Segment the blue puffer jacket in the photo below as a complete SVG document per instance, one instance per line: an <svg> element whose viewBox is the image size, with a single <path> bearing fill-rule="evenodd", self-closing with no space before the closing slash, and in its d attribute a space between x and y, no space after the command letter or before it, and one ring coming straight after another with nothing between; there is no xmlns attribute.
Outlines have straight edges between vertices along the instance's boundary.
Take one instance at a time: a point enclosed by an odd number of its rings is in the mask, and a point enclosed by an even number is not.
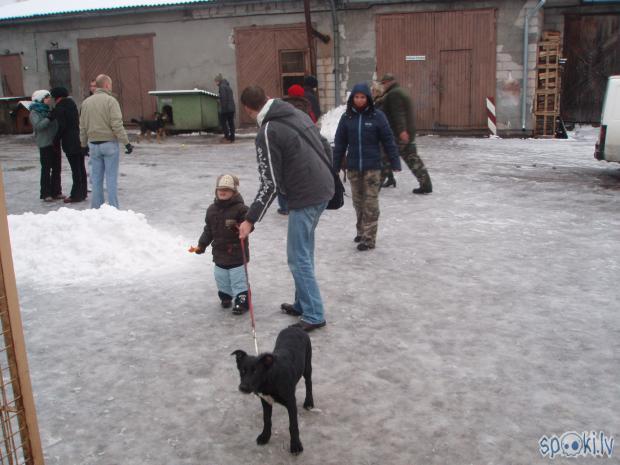
<svg viewBox="0 0 620 465"><path fill-rule="evenodd" d="M386 117L382 111L375 109L369 87L362 83L354 86L347 103L347 110L340 119L334 140L335 146L333 153L334 167L340 168L346 151L346 169L359 171L378 170L382 169L382 157L380 147L380 142L388 156L393 170L401 170L401 165L398 150L393 135ZM362 92L368 97L368 106L360 112L353 107L353 95Z"/></svg>

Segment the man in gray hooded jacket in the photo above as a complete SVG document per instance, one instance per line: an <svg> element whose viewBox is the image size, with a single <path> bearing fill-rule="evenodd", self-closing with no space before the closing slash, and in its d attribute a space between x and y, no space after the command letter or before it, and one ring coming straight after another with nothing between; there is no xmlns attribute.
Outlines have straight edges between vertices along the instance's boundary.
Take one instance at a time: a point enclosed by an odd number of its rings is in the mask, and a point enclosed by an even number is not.
<svg viewBox="0 0 620 465"><path fill-rule="evenodd" d="M317 127L308 116L282 100L267 98L262 88L251 85L242 92L241 101L247 114L258 123L260 128L255 141L260 182L259 190L246 216L246 220L240 226L240 238L243 239L249 235L254 224L260 221L279 192L287 197L289 206L287 241L287 252L288 264L295 282L295 300L293 304L282 304L281 308L285 313L301 317L297 325L307 332L325 326L324 308L314 270L314 233L320 217L334 193L331 150L326 140L321 137Z"/></svg>

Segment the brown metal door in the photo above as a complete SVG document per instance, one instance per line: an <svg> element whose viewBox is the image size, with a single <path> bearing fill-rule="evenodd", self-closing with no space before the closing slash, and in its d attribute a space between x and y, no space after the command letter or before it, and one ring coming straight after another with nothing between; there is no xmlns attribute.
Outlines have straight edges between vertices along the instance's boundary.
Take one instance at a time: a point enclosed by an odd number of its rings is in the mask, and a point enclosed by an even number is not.
<svg viewBox="0 0 620 465"><path fill-rule="evenodd" d="M585 16L567 15L565 19L564 44L564 51L567 61L563 75L561 106L561 117L566 121L589 123L594 122L600 122L604 94L608 76L620 73L620 15L589 15Z"/></svg>
<svg viewBox="0 0 620 465"><path fill-rule="evenodd" d="M240 28L235 29L235 42L237 65L237 73L238 93L250 85L257 85L263 88L269 97L283 97L282 80L280 72L281 67L279 58L281 50L301 50L308 52L305 25L282 25L280 26ZM253 123L238 104L240 122L246 124ZM305 71L309 74L309 68Z"/></svg>
<svg viewBox="0 0 620 465"><path fill-rule="evenodd" d="M129 120L133 118L139 119L143 115L141 81L139 67L139 57L122 57L117 59L117 70L118 80L116 86L116 90L119 102L123 111L125 120ZM152 119L150 115L145 115L144 119Z"/></svg>
<svg viewBox="0 0 620 465"><path fill-rule="evenodd" d="M8 55L0 55L0 78L3 94L5 97L16 96L24 96L21 55L17 54L12 54Z"/></svg>
<svg viewBox="0 0 620 465"><path fill-rule="evenodd" d="M443 129L481 129L486 127L486 115L485 100L487 96L495 97L495 59L496 51L495 10L485 9L448 12L431 12L381 15L377 15L377 72L379 76L387 72L394 73L402 86L410 91L413 102L417 128L422 130Z"/></svg>
<svg viewBox="0 0 620 465"><path fill-rule="evenodd" d="M100 74L107 74L113 79L113 92L117 97L122 108L124 121L128 122L133 118L139 118L152 119L155 108L155 99L147 93L155 88L155 80L153 46L152 41L153 34L78 40L78 47L80 63L80 76L83 88L85 93L90 81Z"/></svg>
<svg viewBox="0 0 620 465"><path fill-rule="evenodd" d="M467 128L472 126L471 109L471 50L442 50L440 53L439 120L440 127L453 128Z"/></svg>

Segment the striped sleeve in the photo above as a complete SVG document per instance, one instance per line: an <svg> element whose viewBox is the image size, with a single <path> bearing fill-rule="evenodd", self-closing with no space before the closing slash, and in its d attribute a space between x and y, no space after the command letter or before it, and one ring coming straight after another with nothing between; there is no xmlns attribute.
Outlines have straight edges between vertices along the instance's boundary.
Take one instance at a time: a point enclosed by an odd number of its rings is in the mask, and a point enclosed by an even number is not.
<svg viewBox="0 0 620 465"><path fill-rule="evenodd" d="M260 185L256 196L247 214L246 219L253 223L261 221L269 207L277 195L278 188L275 171L280 162L280 153L276 145L273 144L273 139L270 140L270 132L269 128L270 122L267 122L262 135L257 138L256 150Z"/></svg>

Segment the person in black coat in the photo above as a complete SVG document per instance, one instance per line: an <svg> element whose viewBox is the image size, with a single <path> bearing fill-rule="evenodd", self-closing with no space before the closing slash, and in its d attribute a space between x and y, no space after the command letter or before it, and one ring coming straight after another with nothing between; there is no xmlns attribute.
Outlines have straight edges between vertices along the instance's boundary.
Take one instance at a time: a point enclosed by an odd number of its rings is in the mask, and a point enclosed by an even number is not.
<svg viewBox="0 0 620 465"><path fill-rule="evenodd" d="M69 97L67 89L63 87L55 87L49 92L56 103L51 115L58 123L57 139L66 155L71 168L73 185L71 191L70 196L64 199L65 203L81 202L87 198L87 176L84 162L85 154L82 150L80 142L79 131L79 114L76 103Z"/></svg>
<svg viewBox="0 0 620 465"><path fill-rule="evenodd" d="M303 86L304 92L304 96L311 104L315 119L313 120L316 121L320 118L322 114L320 108L319 102L316 93L318 86L318 80L313 76L309 75L304 77Z"/></svg>
<svg viewBox="0 0 620 465"><path fill-rule="evenodd" d="M224 133L224 139L221 141L231 143L235 141L235 126L234 122L236 109L233 92L227 80L223 78L222 74L218 74L215 78L215 82L218 87L219 93L220 105L219 112L220 124Z"/></svg>

